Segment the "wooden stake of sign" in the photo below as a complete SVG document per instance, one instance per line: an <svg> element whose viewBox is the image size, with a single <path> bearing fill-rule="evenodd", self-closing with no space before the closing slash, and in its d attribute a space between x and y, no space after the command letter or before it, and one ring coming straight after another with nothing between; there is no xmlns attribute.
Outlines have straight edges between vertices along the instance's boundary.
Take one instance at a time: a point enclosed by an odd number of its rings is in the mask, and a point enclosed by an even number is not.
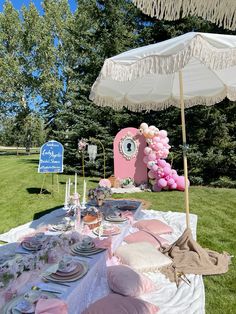
<svg viewBox="0 0 236 314"><path fill-rule="evenodd" d="M59 193L59 177L57 172L56 174L56 185L55 187L54 177L54 173L51 173L51 192L52 196L55 192L58 193ZM48 178L49 173L45 173L43 177L43 180L40 191L40 194L44 194L47 191L49 191L45 188L44 188L46 180L47 176Z"/></svg>

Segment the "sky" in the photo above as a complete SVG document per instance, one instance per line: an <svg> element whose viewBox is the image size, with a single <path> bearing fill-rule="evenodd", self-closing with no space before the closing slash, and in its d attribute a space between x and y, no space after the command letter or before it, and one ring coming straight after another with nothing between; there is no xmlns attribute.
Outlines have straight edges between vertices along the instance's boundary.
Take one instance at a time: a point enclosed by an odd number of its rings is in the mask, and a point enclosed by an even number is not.
<svg viewBox="0 0 236 314"><path fill-rule="evenodd" d="M11 0L12 3L14 7L18 10L24 5L28 6L30 2L33 2L39 11L42 12L42 9L41 4L42 0ZM71 10L74 12L76 8L76 0L69 0L69 3L71 7ZM0 0L0 12L4 11L3 10L3 5L5 1L6 0Z"/></svg>

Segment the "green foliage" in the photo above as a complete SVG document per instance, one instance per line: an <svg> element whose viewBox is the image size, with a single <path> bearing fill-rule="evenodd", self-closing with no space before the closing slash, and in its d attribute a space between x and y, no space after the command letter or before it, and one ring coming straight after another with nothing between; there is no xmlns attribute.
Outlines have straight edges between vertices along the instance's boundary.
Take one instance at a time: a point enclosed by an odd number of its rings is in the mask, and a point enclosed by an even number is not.
<svg viewBox="0 0 236 314"><path fill-rule="evenodd" d="M232 188L236 188L236 180L234 181L233 181L228 177L224 176L220 176L218 180L211 182L211 184L210 185L214 187L219 187Z"/></svg>
<svg viewBox="0 0 236 314"><path fill-rule="evenodd" d="M159 21L144 15L129 1L123 0L112 1L92 0L78 0L77 10L72 14L67 0L44 0L42 4L44 11L41 16L32 2L28 8L22 7L20 12L16 11L10 2L6 1L3 11L0 15L0 113L4 116L0 136L2 143L26 143L28 138L45 138L45 134L39 126L29 135L30 126L35 125L32 115L35 110L40 114L45 123L47 138L59 140L65 147L65 156L66 170L70 172L77 171L81 174L81 159L77 149L78 139L94 137L100 140L105 147L106 153L107 176L113 173L113 138L119 130L126 127L138 127L142 121L167 130L172 147L170 159L180 174L183 172L181 144L182 140L180 113L178 108L170 108L161 112L133 113L126 109L116 112L109 108L100 108L91 103L88 99L91 88L100 70L105 59L124 51L137 47L158 42L191 31L197 31L236 34L217 27L213 24L196 17L190 17L177 21ZM226 100L212 107L197 106L186 110L187 137L190 147L188 152L189 174L192 184L210 184L225 176L234 181L236 177L236 162L235 151L236 147L235 130L236 104ZM91 163L85 154L85 169L87 175L103 176L103 150L98 145L98 155L95 163ZM34 139L38 144L42 141ZM12 115L5 116L10 111ZM38 134L33 136L34 131Z"/></svg>

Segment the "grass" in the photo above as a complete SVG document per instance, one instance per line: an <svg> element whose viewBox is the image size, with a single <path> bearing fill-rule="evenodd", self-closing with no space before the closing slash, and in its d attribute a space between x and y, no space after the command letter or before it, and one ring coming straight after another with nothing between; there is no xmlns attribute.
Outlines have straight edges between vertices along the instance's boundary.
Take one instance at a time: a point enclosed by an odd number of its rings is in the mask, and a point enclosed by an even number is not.
<svg viewBox="0 0 236 314"><path fill-rule="evenodd" d="M59 193L38 195L45 175L37 174L38 158L37 154L32 156L0 156L0 191L1 195L0 208L1 225L0 226L0 234L16 226L27 222L55 208L62 206L64 199L65 182L69 176L59 174ZM201 187L190 187L190 212L198 215L198 225L197 232L198 242L203 246L220 252L225 251L236 256L236 230L235 226L236 216L236 189L225 189ZM206 297L206 314L231 314L235 313L236 303L236 271L235 262L233 258L233 262L227 274L215 276L205 276L204 278ZM151 193L145 192L143 193L114 195L114 198L133 198L145 200L150 203L150 208L163 211L184 211L184 193L173 191L171 192ZM88 188L97 186L98 179L90 178L88 182ZM45 186L51 193L51 177L49 174L45 181ZM79 193L82 193L82 179L79 177L78 184ZM72 180L74 176L70 176Z"/></svg>

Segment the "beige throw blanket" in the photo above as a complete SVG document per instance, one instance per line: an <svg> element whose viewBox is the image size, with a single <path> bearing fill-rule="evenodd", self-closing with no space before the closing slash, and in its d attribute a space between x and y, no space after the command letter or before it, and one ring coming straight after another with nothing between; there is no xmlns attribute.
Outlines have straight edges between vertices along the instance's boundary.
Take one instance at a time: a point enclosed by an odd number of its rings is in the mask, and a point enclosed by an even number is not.
<svg viewBox="0 0 236 314"><path fill-rule="evenodd" d="M177 285L179 284L180 280L184 280L187 284L188 281L184 274L189 274L210 275L226 273L228 270L228 266L230 262L230 256L226 253L221 254L207 249L204 249L193 239L192 234L190 229L186 229L180 238L174 243L170 246L162 250L162 253L169 257L173 260L173 263L169 265L162 268L161 272L167 276L172 282L176 281Z"/></svg>

